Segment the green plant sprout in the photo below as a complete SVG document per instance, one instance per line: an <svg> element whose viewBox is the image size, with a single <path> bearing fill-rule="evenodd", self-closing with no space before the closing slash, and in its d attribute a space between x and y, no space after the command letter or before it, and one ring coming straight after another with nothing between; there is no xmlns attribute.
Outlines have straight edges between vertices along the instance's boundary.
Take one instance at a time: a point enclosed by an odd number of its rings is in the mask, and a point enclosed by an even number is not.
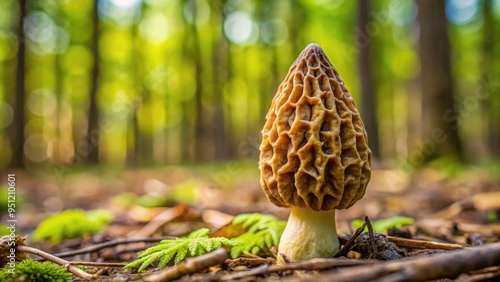
<svg viewBox="0 0 500 282"><path fill-rule="evenodd" d="M399 227L407 225L410 225L414 223L414 219L409 217L396 216L394 217L377 220L372 222L373 231L376 232L381 233L387 231L387 230L395 227ZM351 222L352 226L356 229L362 226L364 222L365 221L358 219L356 219ZM367 227L366 226L364 231L368 231Z"/></svg>
<svg viewBox="0 0 500 282"><path fill-rule="evenodd" d="M223 245L229 246L233 246L237 244L237 242L223 237L208 238L209 228L202 228L192 232L188 236L176 238L175 240L164 240L155 246L147 249L139 255L139 259L125 266L125 268L132 268L140 265L139 272L143 271L147 267L155 261L161 258L158 267L162 268L166 266L168 263L175 255L174 262L176 264L180 263L186 256L198 256L219 248Z"/></svg>
<svg viewBox="0 0 500 282"><path fill-rule="evenodd" d="M238 257L245 252L249 252L253 254L257 254L265 247L269 249L274 246L278 246L281 235L286 227L286 221L281 221L273 216L256 213L251 214L242 214L235 217L232 223L234 225L241 224L246 231L245 233L233 239L233 240L239 243L231 249L231 256L233 259Z"/></svg>
<svg viewBox="0 0 500 282"><path fill-rule="evenodd" d="M65 268L61 266L56 265L50 262L39 262L27 259L21 262L16 263L15 274L10 271L10 267L7 265L0 269L0 282L28 281L33 282L44 282L48 281L55 282L64 282L73 280L73 275Z"/></svg>
<svg viewBox="0 0 500 282"><path fill-rule="evenodd" d="M203 228L194 231L185 237L176 238L175 240L166 240L162 241L157 245L149 248L139 255L139 258L133 262L125 266L125 268L131 268L140 266L138 270L140 272L160 258L159 268L164 268L175 255L174 262L176 264L180 263L186 256L198 256L219 248L223 245L231 247L231 258L238 258L242 253L249 252L255 254L259 253L263 248L270 248L278 245L280 237L286 225L286 221L281 221L273 216L256 213L251 214L242 214L235 217L232 222L232 228L241 225L246 232L232 239L221 237L209 238L209 229Z"/></svg>
<svg viewBox="0 0 500 282"><path fill-rule="evenodd" d="M86 212L79 209L72 210L67 210L49 217L40 223L33 234L33 241L49 240L54 244L59 243L66 239L79 238L86 234L96 234L105 228L112 219L112 215L109 211L103 210L94 210Z"/></svg>

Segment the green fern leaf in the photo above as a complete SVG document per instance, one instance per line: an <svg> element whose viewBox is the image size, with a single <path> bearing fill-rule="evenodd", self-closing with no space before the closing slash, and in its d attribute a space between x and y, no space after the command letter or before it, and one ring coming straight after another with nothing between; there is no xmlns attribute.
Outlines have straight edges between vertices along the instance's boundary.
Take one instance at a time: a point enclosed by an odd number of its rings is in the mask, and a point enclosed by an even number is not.
<svg viewBox="0 0 500 282"><path fill-rule="evenodd" d="M195 256L197 252L197 251L199 240L193 240L190 242L188 242L188 249L191 256Z"/></svg>
<svg viewBox="0 0 500 282"><path fill-rule="evenodd" d="M184 249L179 249L177 252L177 254L174 260L174 264L178 264L179 263L186 257L187 253L187 249L183 248ZM165 265L161 266L164 267L164 266ZM165 264L166 266L166 263Z"/></svg>
<svg viewBox="0 0 500 282"><path fill-rule="evenodd" d="M232 223L235 225L241 224L243 228L247 230L247 232L233 239L235 241L239 243L231 249L231 257L235 258L239 256L243 253L247 253L258 254L263 248L271 248L278 245L280 237L286 225L286 221L281 221L273 216L256 213L251 214L242 214L235 217Z"/></svg>
<svg viewBox="0 0 500 282"><path fill-rule="evenodd" d="M125 266L125 268L130 268L139 267L138 271L140 272L157 260L160 259L158 267L162 268L166 266L175 255L174 263L178 264L188 256L198 256L219 248L223 245L228 246L235 246L238 242L221 237L211 238L208 237L209 229L203 228L194 231L185 237L176 238L175 240L166 240L162 241L157 245L149 248L139 255L137 260Z"/></svg>

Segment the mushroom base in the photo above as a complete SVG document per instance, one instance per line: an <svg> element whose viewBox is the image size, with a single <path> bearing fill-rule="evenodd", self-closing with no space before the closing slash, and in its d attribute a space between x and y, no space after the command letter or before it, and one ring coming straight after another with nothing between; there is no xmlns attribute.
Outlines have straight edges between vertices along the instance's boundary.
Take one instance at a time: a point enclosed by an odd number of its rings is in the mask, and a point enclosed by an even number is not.
<svg viewBox="0 0 500 282"><path fill-rule="evenodd" d="M307 208L292 207L287 225L281 237L278 249L278 263L283 263L287 260L293 261L313 259L314 258L331 258L339 251L339 242L336 230L335 210L327 211L321 211L317 212ZM285 257L285 261L281 255L282 253Z"/></svg>

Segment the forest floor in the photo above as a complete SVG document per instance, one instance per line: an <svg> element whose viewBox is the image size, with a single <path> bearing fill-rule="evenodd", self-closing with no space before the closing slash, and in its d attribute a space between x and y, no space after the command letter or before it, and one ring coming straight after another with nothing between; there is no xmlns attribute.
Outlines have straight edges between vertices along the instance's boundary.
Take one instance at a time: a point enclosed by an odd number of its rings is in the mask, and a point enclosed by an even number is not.
<svg viewBox="0 0 500 282"><path fill-rule="evenodd" d="M177 238L203 227L209 228L212 236L234 237L233 230L228 228L235 216L246 213L260 213L273 215L282 221L287 219L289 210L276 207L269 203L259 185L259 173L256 163L232 162L218 165L196 166L179 166L121 171L110 169L95 169L67 171L63 173L35 173L15 172L21 200L17 215L19 236L28 235L25 244L69 261L82 261L90 263L85 270L101 281L167 281L177 279L181 281L308 281L432 281L500 281L500 178L496 167L483 168L448 165L446 170L428 167L406 174L398 170L374 169L365 197L348 210L337 211L337 227L343 247L341 257L289 263L280 266L275 262L276 248L264 248L256 254L246 254L232 260L227 251L216 250L196 257L190 257L175 266L172 261L162 270L154 264L141 273L134 269L123 269L124 265L134 261L139 253L159 242L160 238ZM49 216L62 210L76 208L85 210L102 209L113 212L113 219L105 230L95 235L53 243L49 241L34 242L31 234L39 223ZM371 232L356 235L351 221L360 220L375 225L380 219L393 219L401 216L412 218L415 222L383 231L383 236ZM387 252L395 252L396 257L387 257ZM74 281L87 281L76 276ZM33 259L39 259L37 255L29 255Z"/></svg>

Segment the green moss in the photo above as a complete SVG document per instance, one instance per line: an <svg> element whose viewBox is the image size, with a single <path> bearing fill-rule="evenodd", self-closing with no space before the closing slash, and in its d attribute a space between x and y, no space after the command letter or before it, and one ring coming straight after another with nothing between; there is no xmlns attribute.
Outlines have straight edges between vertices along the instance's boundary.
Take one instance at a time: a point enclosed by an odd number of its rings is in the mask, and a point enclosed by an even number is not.
<svg viewBox="0 0 500 282"><path fill-rule="evenodd" d="M68 210L52 216L40 223L33 234L33 241L49 240L54 244L59 243L66 239L77 238L81 237L86 234L95 234L103 230L112 219L111 213L105 210L96 210L85 212L82 210L77 209L73 210Z"/></svg>
<svg viewBox="0 0 500 282"><path fill-rule="evenodd" d="M12 282L16 281L37 282L45 282L49 281L54 282L59 282L70 281L73 279L73 275L65 268L54 264L50 262L38 262L30 260L24 260L24 261L17 263L15 269L11 270L11 268L7 265L0 269L0 282Z"/></svg>

